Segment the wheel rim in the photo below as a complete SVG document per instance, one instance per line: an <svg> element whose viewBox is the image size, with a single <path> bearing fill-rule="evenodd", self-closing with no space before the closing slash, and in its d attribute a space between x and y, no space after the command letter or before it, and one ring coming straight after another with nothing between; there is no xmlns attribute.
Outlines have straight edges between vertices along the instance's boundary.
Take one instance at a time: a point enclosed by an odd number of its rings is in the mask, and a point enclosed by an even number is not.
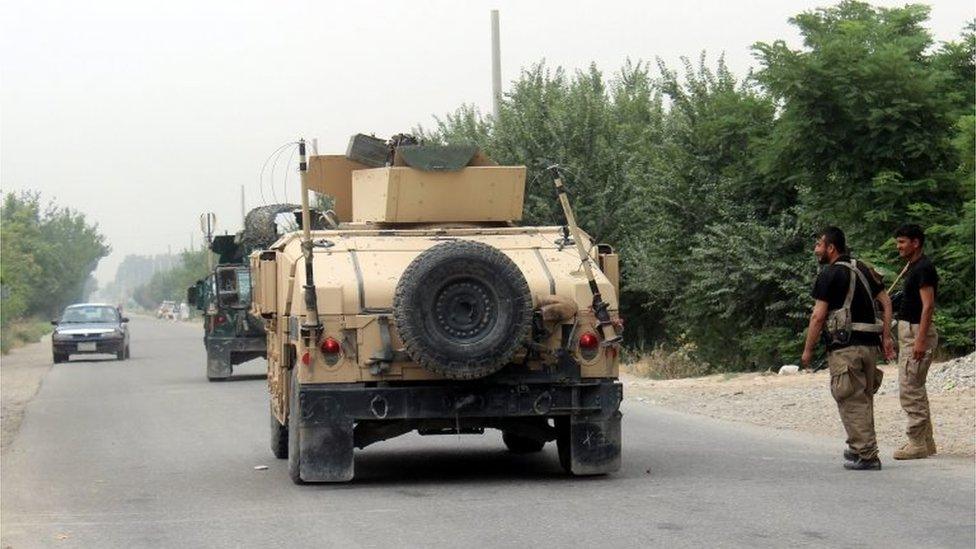
<svg viewBox="0 0 976 549"><path fill-rule="evenodd" d="M450 281L442 286L436 294L433 305L435 320L434 325L443 337L454 343L471 343L484 338L491 330L497 320L498 314L497 298L490 288L479 279L466 277Z"/></svg>

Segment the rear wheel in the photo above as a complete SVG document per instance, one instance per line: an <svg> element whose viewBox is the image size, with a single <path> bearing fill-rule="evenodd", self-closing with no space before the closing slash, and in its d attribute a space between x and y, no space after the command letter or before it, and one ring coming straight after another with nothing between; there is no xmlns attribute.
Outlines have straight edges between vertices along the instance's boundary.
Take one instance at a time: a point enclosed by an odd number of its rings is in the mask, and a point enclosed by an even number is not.
<svg viewBox="0 0 976 549"><path fill-rule="evenodd" d="M289 455L288 426L281 424L275 416L273 412L270 412L270 428L271 436L270 440L272 452L275 457L279 459L286 459Z"/></svg>
<svg viewBox="0 0 976 549"><path fill-rule="evenodd" d="M567 473L572 474L571 461L571 431L570 418L567 416L560 416L555 418L555 425L557 432L557 446L559 462L563 470Z"/></svg>
<svg viewBox="0 0 976 549"><path fill-rule="evenodd" d="M503 441L508 449L513 453L520 454L536 453L543 449L545 442L508 432L503 432Z"/></svg>
<svg viewBox="0 0 976 549"><path fill-rule="evenodd" d="M68 361L68 355L66 354L54 353L53 356L53 362L56 364Z"/></svg>
<svg viewBox="0 0 976 549"><path fill-rule="evenodd" d="M293 483L301 485L305 482L301 479L299 415L298 410L298 385L297 374L293 369L290 375L290 385L289 402L287 423L288 435L287 445L288 473Z"/></svg>

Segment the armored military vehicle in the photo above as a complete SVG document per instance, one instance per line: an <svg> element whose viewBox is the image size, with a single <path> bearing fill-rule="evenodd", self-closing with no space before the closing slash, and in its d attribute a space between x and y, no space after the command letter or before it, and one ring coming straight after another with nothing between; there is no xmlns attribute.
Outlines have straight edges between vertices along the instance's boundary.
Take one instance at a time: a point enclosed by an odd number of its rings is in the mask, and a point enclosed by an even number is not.
<svg viewBox="0 0 976 549"><path fill-rule="evenodd" d="M257 358L264 358L266 354L266 338L263 320L250 314L251 300L251 275L247 255L252 249L266 247L279 236L275 229L275 218L278 214L294 212L299 207L289 204L276 204L253 209L246 216L245 227L241 232L231 235L220 235L213 238L209 248L218 256L217 264L209 275L187 290L187 302L203 313L204 343L207 353L207 378L211 381L225 380L232 375L233 366Z"/></svg>
<svg viewBox="0 0 976 549"><path fill-rule="evenodd" d="M497 428L510 452L540 452L547 442L556 441L560 465L573 475L605 474L619 469L621 448L618 315L618 257L610 246L595 243L577 228L568 208L567 226L521 226L526 167L497 165L474 148L418 145L409 140L392 140L388 150L362 136L355 136L346 155L305 156L303 142L299 152L303 187L303 230L285 235L267 249L252 254L253 313L266 321L272 452L285 459L293 482L346 482L354 477L354 449L416 430L422 435L479 433ZM325 215L326 230L309 228L317 214L307 208L307 190L335 197L334 210ZM377 150L362 150L363 139Z"/></svg>

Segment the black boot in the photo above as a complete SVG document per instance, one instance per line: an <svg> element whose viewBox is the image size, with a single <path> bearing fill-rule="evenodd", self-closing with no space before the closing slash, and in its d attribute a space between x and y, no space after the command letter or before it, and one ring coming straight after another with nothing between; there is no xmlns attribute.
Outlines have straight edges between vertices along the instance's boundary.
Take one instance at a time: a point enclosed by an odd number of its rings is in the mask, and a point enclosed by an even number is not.
<svg viewBox="0 0 976 549"><path fill-rule="evenodd" d="M882 468L880 459L876 458L866 460L859 457L856 461L849 461L844 463L844 468L850 470L879 470Z"/></svg>
<svg viewBox="0 0 976 549"><path fill-rule="evenodd" d="M852 450L848 448L843 451L843 456L846 461L857 461L859 457L857 453Z"/></svg>

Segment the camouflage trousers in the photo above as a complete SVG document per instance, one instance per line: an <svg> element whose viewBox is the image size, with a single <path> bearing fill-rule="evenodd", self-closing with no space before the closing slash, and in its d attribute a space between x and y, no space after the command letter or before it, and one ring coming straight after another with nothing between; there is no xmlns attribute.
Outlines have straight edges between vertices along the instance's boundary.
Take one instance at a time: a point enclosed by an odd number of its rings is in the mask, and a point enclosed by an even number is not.
<svg viewBox="0 0 976 549"><path fill-rule="evenodd" d="M899 389L900 403L908 418L906 433L909 439L920 444L932 436L932 429L930 409L926 387L927 374L932 361L932 354L938 343L938 335L934 325L930 326L926 336L927 350L925 356L920 360L913 359L913 349L919 325L900 320L897 325L899 344Z"/></svg>
<svg viewBox="0 0 976 549"><path fill-rule="evenodd" d="M871 346L855 345L829 352L827 357L830 374L830 391L837 404L841 420L847 434L847 443L850 449L864 460L877 458L878 452L874 419L873 396L880 385L882 373L876 367L876 348Z"/></svg>

